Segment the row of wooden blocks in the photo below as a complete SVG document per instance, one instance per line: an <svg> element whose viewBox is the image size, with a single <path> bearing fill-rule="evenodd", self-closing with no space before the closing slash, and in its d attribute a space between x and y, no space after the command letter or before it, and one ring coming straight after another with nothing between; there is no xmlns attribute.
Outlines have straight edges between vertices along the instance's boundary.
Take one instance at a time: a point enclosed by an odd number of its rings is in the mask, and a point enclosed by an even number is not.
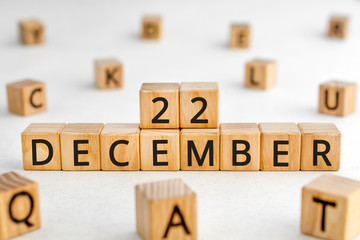
<svg viewBox="0 0 360 240"><path fill-rule="evenodd" d="M160 170L165 171L188 170L205 170L264 171L331 170L338 170L340 166L341 132L331 123L270 123L227 123L221 124L220 129L140 129L138 124L122 124L110 123L105 125L100 123L79 123L65 124L49 123L41 124L29 124L22 134L22 145L24 170L112 170L116 171L127 170Z"/></svg>

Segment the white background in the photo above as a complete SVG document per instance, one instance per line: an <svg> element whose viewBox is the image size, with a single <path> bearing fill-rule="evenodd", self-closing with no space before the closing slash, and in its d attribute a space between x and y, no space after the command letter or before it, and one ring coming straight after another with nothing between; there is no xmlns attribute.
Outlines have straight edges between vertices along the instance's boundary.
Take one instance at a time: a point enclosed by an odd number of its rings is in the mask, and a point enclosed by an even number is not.
<svg viewBox="0 0 360 240"><path fill-rule="evenodd" d="M39 172L22 170L22 160L20 134L29 123L37 122L139 122L139 90L142 82L218 81L220 86L220 122L335 122L343 134L342 155L342 168L337 174L360 180L360 157L358 137L360 116L359 112L343 118L319 114L317 108L319 83L334 79L358 82L360 75L360 0L321 0L283 1L255 0L239 1L233 0L211 1L207 0L155 1L142 0L128 1L67 1L1 0L0 5L0 172L15 171L38 182L40 187L42 228L17 239L140 239L135 229L134 188L135 184L156 180L181 177L198 194L198 239L311 239L299 232L300 218L300 187L325 172L100 172ZM46 82L49 108L46 112L24 118L7 112L6 83L30 78ZM266 92L251 90L243 88L244 63L254 58L275 59L278 63L277 88ZM105 57L116 57L124 63L125 88L119 90L100 91L94 87L93 59ZM46 24L46 44L42 46L24 47L18 43L18 20L35 16ZM145 42L139 39L141 17L146 13L163 15L164 37L161 42ZM252 47L248 50L232 50L227 47L231 22L248 22L252 28ZM327 39L325 35L329 16L335 13L351 16L348 38L343 41Z"/></svg>

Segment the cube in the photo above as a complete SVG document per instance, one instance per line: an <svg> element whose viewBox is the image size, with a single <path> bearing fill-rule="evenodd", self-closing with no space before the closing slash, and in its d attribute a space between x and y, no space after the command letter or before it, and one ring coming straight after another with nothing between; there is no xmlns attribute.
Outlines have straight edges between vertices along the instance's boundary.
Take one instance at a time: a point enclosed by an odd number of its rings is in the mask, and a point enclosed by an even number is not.
<svg viewBox="0 0 360 240"><path fill-rule="evenodd" d="M44 43L45 39L45 28L42 22L36 19L27 19L19 22L20 36L20 40L22 44L27 45L32 45Z"/></svg>
<svg viewBox="0 0 360 240"><path fill-rule="evenodd" d="M99 89L120 88L123 86L123 68L121 63L116 59L115 59L109 58L111 59L101 59L95 60L94 64L95 74L95 81L96 85Z"/></svg>
<svg viewBox="0 0 360 240"><path fill-rule="evenodd" d="M157 40L161 38L162 32L162 21L160 16L144 16L142 20L142 30L141 37L144 39L153 40Z"/></svg>
<svg viewBox="0 0 360 240"><path fill-rule="evenodd" d="M329 23L328 33L328 37L332 38L336 38L341 39L346 38L348 30L348 24L349 20L348 17L344 16L332 16Z"/></svg>
<svg viewBox="0 0 360 240"><path fill-rule="evenodd" d="M245 24L233 24L231 27L231 33L230 40L229 44L230 48L249 48L250 46L250 26L249 26Z"/></svg>
<svg viewBox="0 0 360 240"><path fill-rule="evenodd" d="M268 89L273 88L276 84L276 63L275 61L267 60L254 60L246 63L245 76L245 87L265 90Z"/></svg>

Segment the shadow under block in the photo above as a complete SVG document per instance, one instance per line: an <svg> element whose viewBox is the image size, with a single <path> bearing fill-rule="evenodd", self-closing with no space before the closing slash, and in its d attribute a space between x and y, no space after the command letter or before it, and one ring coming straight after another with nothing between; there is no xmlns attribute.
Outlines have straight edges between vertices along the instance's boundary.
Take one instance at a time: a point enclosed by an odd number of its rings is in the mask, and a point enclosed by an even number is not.
<svg viewBox="0 0 360 240"><path fill-rule="evenodd" d="M302 135L301 140L301 170L321 170L325 171L332 170L339 170L340 166L341 152L341 133L334 124L330 123L299 123L298 126L300 130Z"/></svg>
<svg viewBox="0 0 360 240"><path fill-rule="evenodd" d="M342 240L350 240L360 233L360 182L345 178L333 175L323 175L302 188L301 226L301 232L306 234L325 239Z"/></svg>
<svg viewBox="0 0 360 240"><path fill-rule="evenodd" d="M219 157L220 137L218 129L182 129L180 134L180 138L181 160L181 170L220 170Z"/></svg>
<svg viewBox="0 0 360 240"><path fill-rule="evenodd" d="M225 123L220 125L220 170L247 171L260 171L260 131L256 123Z"/></svg>
<svg viewBox="0 0 360 240"><path fill-rule="evenodd" d="M121 88L123 85L123 68L121 63L116 59L100 59L94 61L95 76L95 80L96 86L100 89L117 88Z"/></svg>
<svg viewBox="0 0 360 240"><path fill-rule="evenodd" d="M219 128L219 88L217 82L187 82L181 84L180 91L180 128Z"/></svg>
<svg viewBox="0 0 360 240"><path fill-rule="evenodd" d="M249 48L250 46L250 28L248 25L240 24L233 24L231 27L231 31L230 40L229 44L230 48Z"/></svg>
<svg viewBox="0 0 360 240"><path fill-rule="evenodd" d="M276 63L275 61L263 60L254 60L246 63L245 76L245 87L260 89L266 90L267 89L273 88L276 84Z"/></svg>
<svg viewBox="0 0 360 240"><path fill-rule="evenodd" d="M348 21L349 23L348 17L340 16L332 16L329 23L328 33L328 37L334 38L338 38L342 39L346 37L347 36L348 28Z"/></svg>
<svg viewBox="0 0 360 240"><path fill-rule="evenodd" d="M41 227L40 210L39 201L38 184L13 172L9 172L4 174L0 175L0 240L3 240L15 237L40 228Z"/></svg>
<svg viewBox="0 0 360 240"><path fill-rule="evenodd" d="M196 194L184 183L179 179L171 179L173 180L162 181L137 185L135 190L136 192L136 220L137 230L140 236L145 240L171 239L172 240L192 240L197 239L197 203Z"/></svg>
<svg viewBox="0 0 360 240"><path fill-rule="evenodd" d="M161 170L165 171L170 170L180 170L180 129L163 129L159 130L155 129L144 129L140 131L141 161L141 170Z"/></svg>
<svg viewBox="0 0 360 240"><path fill-rule="evenodd" d="M19 22L20 40L22 44L27 45L31 45L40 44L44 42L45 40L45 32L44 34L45 29L43 24L38 20L34 19L26 19L28 20L23 20Z"/></svg>
<svg viewBox="0 0 360 240"><path fill-rule="evenodd" d="M356 105L357 85L358 84L354 83L335 81L331 81L320 85L319 94L319 106L318 111L321 113L329 114L339 116L345 116L355 111Z"/></svg>
<svg viewBox="0 0 360 240"><path fill-rule="evenodd" d="M140 92L140 128L179 128L179 93L180 87L178 83L143 83Z"/></svg>
<svg viewBox="0 0 360 240"><path fill-rule="evenodd" d="M101 132L100 136L101 162L101 170L140 170L140 142L139 137L140 133L139 124L123 124L111 123L105 125Z"/></svg>
<svg viewBox="0 0 360 240"><path fill-rule="evenodd" d="M156 40L160 39L162 34L162 24L161 17L157 16L144 16L142 20L142 31L141 36L143 39L147 39Z"/></svg>
<svg viewBox="0 0 360 240"><path fill-rule="evenodd" d="M24 170L62 170L61 164L60 141L60 133L66 124L62 123L32 123L21 133L22 142L23 164Z"/></svg>
<svg viewBox="0 0 360 240"><path fill-rule="evenodd" d="M13 113L25 116L36 113L44 111L47 109L46 92L44 83L31 80L24 80L7 84L7 88L8 106L9 111Z"/></svg>
<svg viewBox="0 0 360 240"><path fill-rule="evenodd" d="M62 170L100 170L100 133L104 125L100 123L73 123L65 126L63 130L60 134L62 165Z"/></svg>
<svg viewBox="0 0 360 240"><path fill-rule="evenodd" d="M300 170L300 163L301 141L301 135L300 131L295 123L260 123L259 126L261 133L260 164L260 169L267 171L296 171Z"/></svg>

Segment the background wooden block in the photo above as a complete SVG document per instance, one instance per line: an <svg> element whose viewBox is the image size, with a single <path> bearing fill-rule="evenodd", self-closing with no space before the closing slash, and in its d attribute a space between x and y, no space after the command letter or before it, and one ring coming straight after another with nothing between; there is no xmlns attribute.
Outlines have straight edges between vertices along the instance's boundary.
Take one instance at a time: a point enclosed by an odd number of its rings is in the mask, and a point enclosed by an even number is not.
<svg viewBox="0 0 360 240"><path fill-rule="evenodd" d="M174 179L172 180L162 181L137 185L135 190L136 192L136 216L137 230L140 236L145 240L169 239L174 240L178 240L182 239L187 240L192 240L197 239L197 206L196 194L184 183L179 179Z"/></svg>
<svg viewBox="0 0 360 240"><path fill-rule="evenodd" d="M140 131L141 161L141 170L180 170L180 131L177 129L163 129L159 130L151 129L146 129Z"/></svg>
<svg viewBox="0 0 360 240"><path fill-rule="evenodd" d="M181 150L181 170L219 170L220 166L219 159L220 137L218 129L182 129L180 134Z"/></svg>
<svg viewBox="0 0 360 240"><path fill-rule="evenodd" d="M149 39L156 40L161 38L162 32L162 24L161 17L157 16L144 16L142 22L142 32L141 37L144 39Z"/></svg>
<svg viewBox="0 0 360 240"><path fill-rule="evenodd" d="M256 123L224 123L220 125L220 169L223 170L248 171L256 171L260 170L260 131Z"/></svg>
<svg viewBox="0 0 360 240"><path fill-rule="evenodd" d="M65 126L63 130L60 135L61 150L62 162L62 170L100 170L100 133L104 125L100 123L73 123Z"/></svg>
<svg viewBox="0 0 360 240"><path fill-rule="evenodd" d="M116 59L99 59L94 61L95 77L95 81L96 85L99 89L116 88L121 88L123 85L123 68L121 63Z"/></svg>
<svg viewBox="0 0 360 240"><path fill-rule="evenodd" d="M342 39L346 37L347 36L348 28L348 21L349 23L348 17L342 16L332 16L329 23L328 34L329 37L334 38L338 38Z"/></svg>
<svg viewBox="0 0 360 240"><path fill-rule="evenodd" d="M360 182L345 178L332 175L323 175L312 182L306 185L302 189L301 231L304 233L325 239L342 240L349 240L354 238L360 231L360 211L359 207L360 203Z"/></svg>
<svg viewBox="0 0 360 240"><path fill-rule="evenodd" d="M180 89L180 128L218 128L219 124L219 88L217 82L189 82L187 83L182 83Z"/></svg>
<svg viewBox="0 0 360 240"><path fill-rule="evenodd" d="M0 239L3 240L15 237L40 228L41 227L40 210L39 201L38 184L13 172L10 172L0 175L0 217L1 221L0 228Z"/></svg>
<svg viewBox="0 0 360 240"><path fill-rule="evenodd" d="M23 131L21 135L22 141L23 165L25 170L61 170L60 133L66 124L62 123L32 123Z"/></svg>
<svg viewBox="0 0 360 240"><path fill-rule="evenodd" d="M263 60L254 60L247 63L246 62L245 79L245 87L261 89L266 90L264 89L269 89L275 86L276 84L276 63L275 61Z"/></svg>
<svg viewBox="0 0 360 240"><path fill-rule="evenodd" d="M282 170L288 171L291 170L300 170L300 162L301 140L301 135L300 131L295 123L260 123L259 126L261 133L261 137L260 160L261 170L277 171Z"/></svg>
<svg viewBox="0 0 360 240"><path fill-rule="evenodd" d="M43 23L36 19L26 19L28 20L23 20L19 22L20 38L21 43L28 45L40 44L44 42L45 40L45 32L44 34L45 29Z"/></svg>
<svg viewBox="0 0 360 240"><path fill-rule="evenodd" d="M141 128L179 128L179 91L180 87L178 83L143 83L140 92L140 124Z"/></svg>
<svg viewBox="0 0 360 240"><path fill-rule="evenodd" d="M47 109L46 92L44 83L31 80L25 80L21 81L15 82L7 84L8 108L10 112L25 116L28 115L44 111Z"/></svg>
<svg viewBox="0 0 360 240"><path fill-rule="evenodd" d="M250 46L250 28L248 25L244 24L233 24L231 27L231 33L229 46L232 48L249 48Z"/></svg>
<svg viewBox="0 0 360 240"><path fill-rule="evenodd" d="M101 151L101 170L140 170L140 142L139 137L140 133L139 124L124 124L110 123L105 125L101 132L100 137Z"/></svg>
<svg viewBox="0 0 360 240"><path fill-rule="evenodd" d="M300 130L302 135L301 154L301 170L322 170L326 171L331 170L339 170L340 166L341 152L341 133L334 124L330 123L299 123L298 126Z"/></svg>
<svg viewBox="0 0 360 240"><path fill-rule="evenodd" d="M356 105L357 84L353 83L337 81L331 81L320 85L319 94L319 107L318 109L320 113L323 113L340 116L345 116L355 111Z"/></svg>

